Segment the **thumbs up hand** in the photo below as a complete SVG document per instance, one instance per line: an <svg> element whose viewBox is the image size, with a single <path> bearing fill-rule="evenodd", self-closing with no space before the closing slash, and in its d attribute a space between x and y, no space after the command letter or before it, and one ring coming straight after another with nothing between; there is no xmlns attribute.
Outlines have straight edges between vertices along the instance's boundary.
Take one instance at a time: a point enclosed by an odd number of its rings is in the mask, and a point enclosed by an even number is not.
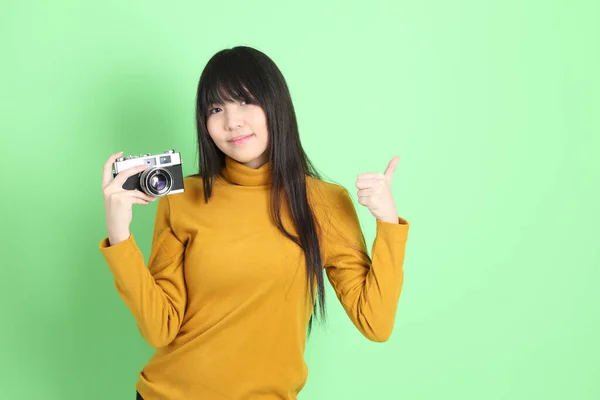
<svg viewBox="0 0 600 400"><path fill-rule="evenodd" d="M373 216L377 219L381 221L393 223L398 223L398 216L396 207L391 190L392 177L400 158L399 156L395 156L389 163L384 173L365 173L359 174L356 183L358 189L358 203L367 207Z"/></svg>

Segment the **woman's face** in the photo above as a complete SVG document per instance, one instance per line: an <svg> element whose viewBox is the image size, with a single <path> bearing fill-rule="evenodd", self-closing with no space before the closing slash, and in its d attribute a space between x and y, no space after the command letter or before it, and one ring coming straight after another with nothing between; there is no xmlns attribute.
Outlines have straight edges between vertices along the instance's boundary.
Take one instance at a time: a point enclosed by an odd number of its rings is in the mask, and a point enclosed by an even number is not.
<svg viewBox="0 0 600 400"><path fill-rule="evenodd" d="M206 124L210 136L220 150L230 157L251 168L258 168L269 160L267 150L269 140L266 116L265 112L259 105L241 101L239 102L228 102L224 104L213 104L209 105Z"/></svg>

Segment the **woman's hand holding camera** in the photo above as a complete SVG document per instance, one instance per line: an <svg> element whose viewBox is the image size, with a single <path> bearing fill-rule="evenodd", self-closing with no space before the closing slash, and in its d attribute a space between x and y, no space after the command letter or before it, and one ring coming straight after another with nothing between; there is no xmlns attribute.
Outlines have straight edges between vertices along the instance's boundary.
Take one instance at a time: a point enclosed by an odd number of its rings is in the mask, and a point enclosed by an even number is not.
<svg viewBox="0 0 600 400"><path fill-rule="evenodd" d="M112 166L116 159L122 155L122 151L110 156L104 165L102 185L102 189L104 197L108 238L111 246L128 239L130 235L129 229L132 219L132 204L148 204L156 199L156 197L150 196L138 190L127 190L122 187L126 180L131 176L144 171L148 167L144 165L129 168L121 172L112 180Z"/></svg>

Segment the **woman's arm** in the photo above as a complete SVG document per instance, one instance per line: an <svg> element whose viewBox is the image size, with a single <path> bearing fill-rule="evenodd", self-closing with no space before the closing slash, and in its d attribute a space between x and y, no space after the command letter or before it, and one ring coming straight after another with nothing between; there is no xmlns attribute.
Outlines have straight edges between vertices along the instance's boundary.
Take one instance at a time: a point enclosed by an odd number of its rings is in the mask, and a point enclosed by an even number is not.
<svg viewBox="0 0 600 400"><path fill-rule="evenodd" d="M403 284L404 276L403 266L405 254L405 244L408 236L409 222L399 217L397 223L387 222L376 219L376 237L372 246L372 262L369 257L358 217L350 195L343 187L338 196L337 204L331 212L328 233L324 239L324 260L327 276L335 291L338 298L346 312L354 324L364 336L373 341L380 342L386 341L392 333L398 304Z"/></svg>
<svg viewBox="0 0 600 400"><path fill-rule="evenodd" d="M170 222L170 208L168 195L158 200L151 251L147 268L142 254L132 235L126 240L111 246L107 238L101 241L99 247L113 275L117 291L137 321L138 328L145 340L155 349L168 345L177 335L183 319L187 298L183 267L185 246L174 234Z"/></svg>

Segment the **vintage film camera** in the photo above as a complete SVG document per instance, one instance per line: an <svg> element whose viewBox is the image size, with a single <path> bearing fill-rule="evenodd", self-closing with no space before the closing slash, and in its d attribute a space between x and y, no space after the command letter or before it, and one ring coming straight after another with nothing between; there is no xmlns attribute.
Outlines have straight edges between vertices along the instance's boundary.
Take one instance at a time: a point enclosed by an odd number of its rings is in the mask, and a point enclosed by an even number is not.
<svg viewBox="0 0 600 400"><path fill-rule="evenodd" d="M145 164L151 167L144 171L129 177L124 183L123 188L129 190L139 190L149 195L156 197L184 192L184 188L182 168L182 162L180 153L173 150L168 150L161 154L145 154L137 156L128 155L127 157L119 157L113 164L113 178L122 171L129 168Z"/></svg>

